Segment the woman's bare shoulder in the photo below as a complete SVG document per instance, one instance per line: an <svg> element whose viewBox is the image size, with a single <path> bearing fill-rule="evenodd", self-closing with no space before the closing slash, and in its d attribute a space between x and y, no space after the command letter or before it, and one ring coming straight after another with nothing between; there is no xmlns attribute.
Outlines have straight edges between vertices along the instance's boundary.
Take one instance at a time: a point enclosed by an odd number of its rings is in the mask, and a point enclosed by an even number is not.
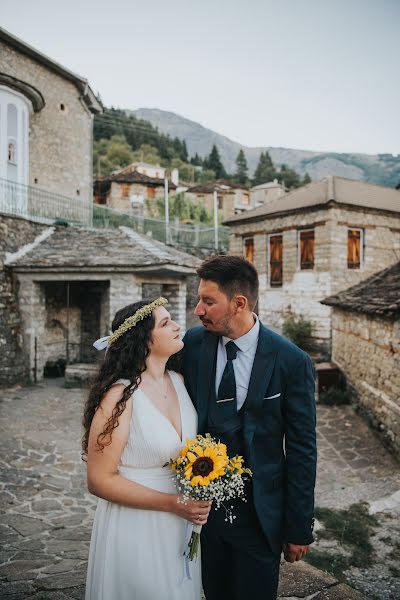
<svg viewBox="0 0 400 600"><path fill-rule="evenodd" d="M116 405L121 399L124 391L126 387L127 387L125 383L121 383L117 382L111 386L102 399L100 405L100 407L105 414L109 414L111 415Z"/></svg>

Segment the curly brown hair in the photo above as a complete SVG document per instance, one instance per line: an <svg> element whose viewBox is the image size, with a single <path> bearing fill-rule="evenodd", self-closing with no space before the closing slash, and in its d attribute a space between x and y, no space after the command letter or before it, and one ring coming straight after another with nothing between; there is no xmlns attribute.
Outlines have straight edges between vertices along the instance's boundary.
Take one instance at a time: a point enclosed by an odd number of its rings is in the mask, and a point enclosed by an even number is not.
<svg viewBox="0 0 400 600"><path fill-rule="evenodd" d="M97 374L90 388L84 410L83 419L84 434L82 440L82 457L85 461L87 456L90 427L95 414L107 392L118 379L125 379L130 381L129 385L124 388L122 395L116 404L111 415L97 439L97 447L101 451L111 443L113 430L119 425L119 418L124 411L128 400L141 383L141 374L146 370L146 360L150 352L151 333L155 324L154 313L140 321L132 328L126 332L108 348ZM150 300L140 300L121 309L116 313L112 324L112 331L114 331L130 316L145 305L151 302ZM179 372L179 358L175 355L168 360L167 367Z"/></svg>

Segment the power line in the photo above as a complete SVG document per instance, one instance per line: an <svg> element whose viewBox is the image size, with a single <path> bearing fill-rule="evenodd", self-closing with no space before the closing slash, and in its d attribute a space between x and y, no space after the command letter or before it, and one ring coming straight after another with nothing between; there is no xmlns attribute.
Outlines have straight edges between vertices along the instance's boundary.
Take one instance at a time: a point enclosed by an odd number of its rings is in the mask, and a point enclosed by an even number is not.
<svg viewBox="0 0 400 600"><path fill-rule="evenodd" d="M150 129L145 126L141 124L137 124L126 122L123 118L119 117L115 117L109 114L104 114L96 117L97 124L104 124L104 120L109 123L122 126L127 128L141 131L151 135L156 135L167 138L173 142L175 138L173 138L168 134L163 133L156 129L149 123ZM182 143L184 141L176 137L178 140Z"/></svg>

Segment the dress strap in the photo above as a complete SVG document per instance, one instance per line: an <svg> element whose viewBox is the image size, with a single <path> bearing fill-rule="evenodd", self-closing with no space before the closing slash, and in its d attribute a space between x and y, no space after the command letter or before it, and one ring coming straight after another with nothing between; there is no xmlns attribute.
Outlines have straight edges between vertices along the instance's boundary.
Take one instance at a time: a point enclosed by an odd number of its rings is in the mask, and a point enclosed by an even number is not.
<svg viewBox="0 0 400 600"><path fill-rule="evenodd" d="M131 381L127 379L123 379L121 378L112 384L113 385L121 384L124 385L126 387L130 385L131 383Z"/></svg>

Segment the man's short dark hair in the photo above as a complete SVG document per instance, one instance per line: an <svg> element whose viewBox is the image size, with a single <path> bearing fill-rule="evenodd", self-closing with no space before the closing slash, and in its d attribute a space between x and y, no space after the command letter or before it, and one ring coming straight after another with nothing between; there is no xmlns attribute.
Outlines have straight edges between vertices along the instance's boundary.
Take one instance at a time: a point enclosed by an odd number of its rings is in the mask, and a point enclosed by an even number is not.
<svg viewBox="0 0 400 600"><path fill-rule="evenodd" d="M201 279L212 281L218 284L219 288L231 299L237 294L245 296L248 300L250 309L253 310L257 302L259 286L257 270L251 262L240 256L230 255L219 255L206 259L197 270L197 273Z"/></svg>

